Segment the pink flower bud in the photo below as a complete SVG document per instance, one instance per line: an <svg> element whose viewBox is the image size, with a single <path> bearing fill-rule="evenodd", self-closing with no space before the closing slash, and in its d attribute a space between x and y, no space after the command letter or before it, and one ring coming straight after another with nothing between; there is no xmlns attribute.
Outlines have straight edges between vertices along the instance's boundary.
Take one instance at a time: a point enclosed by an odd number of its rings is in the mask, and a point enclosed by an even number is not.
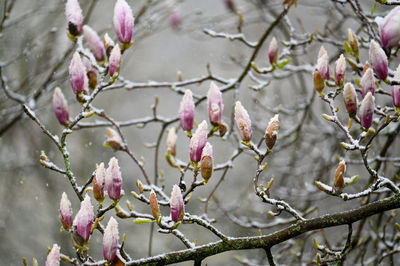
<svg viewBox="0 0 400 266"><path fill-rule="evenodd" d="M101 40L96 31L95 31L89 26L84 24L83 29L85 38L87 42L87 44L90 50L93 54L96 60L101 62L104 58L104 53L103 44Z"/></svg>
<svg viewBox="0 0 400 266"><path fill-rule="evenodd" d="M367 93L370 92L374 95L375 89L375 80L373 72L374 71L370 68L368 68L363 75L360 82L361 88L362 97L364 98Z"/></svg>
<svg viewBox="0 0 400 266"><path fill-rule="evenodd" d="M122 180L120 169L118 164L118 160L114 157L112 157L108 163L108 167L106 171L106 185L108 194L110 198L114 200L118 200L120 197L121 192Z"/></svg>
<svg viewBox="0 0 400 266"><path fill-rule="evenodd" d="M335 75L335 79L336 83L338 86L341 85L344 80L344 78L346 70L346 62L345 58L342 53L339 58L336 62L335 69L334 68Z"/></svg>
<svg viewBox="0 0 400 266"><path fill-rule="evenodd" d="M344 179L344 175L346 170L346 165L344 160L341 160L336 170L335 175L333 188L333 192L336 194L340 194L342 191L345 185Z"/></svg>
<svg viewBox="0 0 400 266"><path fill-rule="evenodd" d="M78 94L82 92L88 92L88 79L86 74L86 70L83 64L80 56L78 52L75 52L69 67L69 73L70 83L74 93Z"/></svg>
<svg viewBox="0 0 400 266"><path fill-rule="evenodd" d="M170 209L171 217L174 222L177 222L183 220L184 212L184 207L183 198L179 186L175 185L174 184L173 189L171 194L170 203Z"/></svg>
<svg viewBox="0 0 400 266"><path fill-rule="evenodd" d="M272 118L270 120L268 126L266 130L265 137L267 147L271 150L274 146L278 135L278 131L280 127L279 122L279 114L277 114Z"/></svg>
<svg viewBox="0 0 400 266"><path fill-rule="evenodd" d="M118 38L121 43L129 44L131 42L132 38L134 23L134 18L132 14L132 11L130 7L126 2L125 0L118 0L115 6L114 10L114 14L113 21L115 30Z"/></svg>
<svg viewBox="0 0 400 266"><path fill-rule="evenodd" d="M100 165L96 165L96 170L95 175L93 179L93 190L94 198L98 201L100 201L104 199L104 191L106 176L104 165L103 161Z"/></svg>
<svg viewBox="0 0 400 266"><path fill-rule="evenodd" d="M252 137L252 132L251 121L247 111L245 110L240 101L237 101L235 107L235 118L236 124L239 130L239 131L242 141L250 141Z"/></svg>
<svg viewBox="0 0 400 266"><path fill-rule="evenodd" d="M170 127L168 131L167 142L167 148L172 156L176 156L176 144L177 138L176 131L175 127Z"/></svg>
<svg viewBox="0 0 400 266"><path fill-rule="evenodd" d="M193 162L198 162L200 161L202 152L205 145L207 141L208 127L207 123L204 119L199 125L196 131L190 141L190 160Z"/></svg>
<svg viewBox="0 0 400 266"><path fill-rule="evenodd" d="M371 40L370 44L369 53L369 61L373 69L375 74L382 80L386 80L388 73L388 61L387 57L385 53L381 47L376 41L372 40Z"/></svg>
<svg viewBox="0 0 400 266"><path fill-rule="evenodd" d="M210 84L210 88L209 88L207 96L208 102L208 111L210 122L217 125L221 123L222 111L223 111L222 94L216 84L212 81Z"/></svg>
<svg viewBox="0 0 400 266"><path fill-rule="evenodd" d="M56 244L54 244L50 252L47 256L47 257L46 261L45 266L59 266L60 264L60 247Z"/></svg>
<svg viewBox="0 0 400 266"><path fill-rule="evenodd" d="M110 77L113 77L116 73L118 74L120 69L121 59L121 51L119 45L115 45L111 52L109 59L109 73Z"/></svg>
<svg viewBox="0 0 400 266"><path fill-rule="evenodd" d="M149 199L150 203L150 205L153 217L156 219L158 219L160 216L159 206L157 198L155 193L153 189L152 189L150 193Z"/></svg>
<svg viewBox="0 0 400 266"><path fill-rule="evenodd" d="M63 93L59 87L56 87L54 91L53 98L53 105L56 116L61 125L65 125L67 124L69 120L69 116L68 105Z"/></svg>
<svg viewBox="0 0 400 266"><path fill-rule="evenodd" d="M350 83L349 82L345 84L343 93L344 103L348 113L349 113L350 116L354 116L356 114L357 110L357 95L354 86Z"/></svg>
<svg viewBox="0 0 400 266"><path fill-rule="evenodd" d="M393 85L392 87L392 91L393 105L396 107L400 107L400 85ZM394 77L396 79L400 79L400 65L399 65L395 72Z"/></svg>
<svg viewBox="0 0 400 266"><path fill-rule="evenodd" d="M71 203L68 198L66 193L64 192L63 191L60 203L60 219L63 226L65 230L69 230L73 223L72 216L73 212L72 208Z"/></svg>
<svg viewBox="0 0 400 266"><path fill-rule="evenodd" d="M81 34L82 30L82 26L83 20L82 10L77 0L68 0L65 7L65 13L68 23L68 29L69 33L73 36L77 36Z"/></svg>
<svg viewBox="0 0 400 266"><path fill-rule="evenodd" d="M380 17L376 17L376 21L379 27L381 42L382 46L389 54L391 49L399 44L400 40L400 7L398 6L390 11L384 18Z"/></svg>
<svg viewBox="0 0 400 266"><path fill-rule="evenodd" d="M208 141L203 149L201 161L201 174L203 178L207 181L209 180L212 175L213 169L213 150L212 146Z"/></svg>
<svg viewBox="0 0 400 266"><path fill-rule="evenodd" d="M178 30L180 28L182 20L181 22L181 18L180 15L176 10L172 10L170 14L169 15L169 21L171 26L174 30Z"/></svg>
<svg viewBox="0 0 400 266"><path fill-rule="evenodd" d="M118 248L119 233L118 230L118 222L112 217L110 217L109 221L104 231L103 240L103 252L104 258L108 261L113 261L116 257L117 252Z"/></svg>
<svg viewBox="0 0 400 266"><path fill-rule="evenodd" d="M329 58L327 53L324 47L322 45L321 47L318 55L317 66L316 68L317 70L325 80L328 80L329 78Z"/></svg>
<svg viewBox="0 0 400 266"><path fill-rule="evenodd" d="M368 92L364 99L363 100L360 107L360 113L359 111L360 121L362 126L367 129L371 126L373 121L374 105L374 96L372 96L371 92Z"/></svg>
<svg viewBox="0 0 400 266"><path fill-rule="evenodd" d="M190 89L187 89L185 92L180 104L180 106L178 114L182 128L183 130L187 131L192 130L193 127L194 115L195 106L193 100L192 93Z"/></svg>
<svg viewBox="0 0 400 266"><path fill-rule="evenodd" d="M76 215L73 224L77 234L81 237L84 242L86 242L89 240L91 229L93 224L94 214L93 207L91 203L90 198L87 194L84 199L81 203L80 209Z"/></svg>
<svg viewBox="0 0 400 266"><path fill-rule="evenodd" d="M278 45L275 37L273 37L269 45L268 52L268 57L271 64L276 63L278 58Z"/></svg>

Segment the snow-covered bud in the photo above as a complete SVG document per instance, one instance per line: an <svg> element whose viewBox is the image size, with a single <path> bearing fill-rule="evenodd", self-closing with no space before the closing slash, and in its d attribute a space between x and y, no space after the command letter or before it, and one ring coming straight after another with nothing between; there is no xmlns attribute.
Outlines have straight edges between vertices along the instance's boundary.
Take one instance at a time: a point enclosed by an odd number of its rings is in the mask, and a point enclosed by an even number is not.
<svg viewBox="0 0 400 266"><path fill-rule="evenodd" d="M400 7L398 6L391 10L384 18L380 17L376 17L376 21L379 27L381 42L382 46L387 52L389 54L391 49L399 44L400 40Z"/></svg>
<svg viewBox="0 0 400 266"><path fill-rule="evenodd" d="M242 105L240 101L237 101L235 107L235 118L236 124L240 134L242 141L243 141L247 142L251 140L252 136L252 132L251 121L247 111L246 110Z"/></svg>
<svg viewBox="0 0 400 266"><path fill-rule="evenodd" d="M172 28L172 29L177 30L180 28L182 22L180 14L175 10L174 11L173 9L169 15L169 21Z"/></svg>
<svg viewBox="0 0 400 266"><path fill-rule="evenodd" d="M121 194L122 178L120 170L118 163L118 160L114 157L112 157L108 163L108 167L106 171L106 184L108 195L112 200L116 200L120 199Z"/></svg>
<svg viewBox="0 0 400 266"><path fill-rule="evenodd" d="M72 213L73 214L71 203L68 198L66 193L64 192L63 191L60 203L60 218L62 225L65 230L69 230L71 227L73 223Z"/></svg>
<svg viewBox="0 0 400 266"><path fill-rule="evenodd" d="M96 165L96 170L95 175L93 179L93 190L94 198L98 201L102 201L104 198L104 191L106 176L105 167L104 169L104 164L103 162L99 164L101 165Z"/></svg>
<svg viewBox="0 0 400 266"><path fill-rule="evenodd" d="M97 61L101 61L104 59L104 55L103 44L101 40L96 31L91 28L90 26L84 24L83 29L85 38L87 42L87 45Z"/></svg>
<svg viewBox="0 0 400 266"><path fill-rule="evenodd" d="M119 73L121 61L121 51L119 45L115 45L111 52L109 59L109 73L110 77L113 77L115 73L116 74L118 75Z"/></svg>
<svg viewBox="0 0 400 266"><path fill-rule="evenodd" d="M352 30L352 29L349 28L348 31L348 40L351 48L353 52L357 57L359 53L359 51L358 42L356 36Z"/></svg>
<svg viewBox="0 0 400 266"><path fill-rule="evenodd" d="M156 219L158 219L160 216L159 205L157 200L156 195L153 189L152 189L150 193L149 199L150 203L150 205L153 217Z"/></svg>
<svg viewBox="0 0 400 266"><path fill-rule="evenodd" d="M66 126L69 120L69 116L68 105L63 93L59 87L56 87L54 91L53 98L53 105L55 114L57 118L61 125L62 125Z"/></svg>
<svg viewBox="0 0 400 266"><path fill-rule="evenodd" d="M111 148L115 150L119 150L122 148L123 144L123 142L120 136L116 131L111 128L107 127L109 128L106 128L107 133L107 137L104 143L104 146L108 148Z"/></svg>
<svg viewBox="0 0 400 266"><path fill-rule="evenodd" d="M50 252L47 256L46 263L45 261L45 266L59 266L60 264L60 247L56 244L54 244Z"/></svg>
<svg viewBox="0 0 400 266"><path fill-rule="evenodd" d="M325 80L328 80L330 76L329 73L329 58L327 53L324 47L322 45L319 51L316 69L318 69L317 70Z"/></svg>
<svg viewBox="0 0 400 266"><path fill-rule="evenodd" d="M208 142L207 142L203 149L201 159L201 174L203 178L204 178L207 182L212 175L213 171L213 150L212 145Z"/></svg>
<svg viewBox="0 0 400 266"><path fill-rule="evenodd" d="M89 88L93 90L96 88L98 81L98 71L92 64L90 60L90 59L85 56L82 58L82 62L86 69L86 73L87 75Z"/></svg>
<svg viewBox="0 0 400 266"><path fill-rule="evenodd" d="M374 106L375 108L374 100L374 96L372 96L371 92L368 92L361 104L360 109L359 115L361 124L364 128L368 129L372 124L373 120Z"/></svg>
<svg viewBox="0 0 400 266"><path fill-rule="evenodd" d="M103 41L107 57L110 57L111 52L115 45L114 41L112 40L108 34L109 33L105 33Z"/></svg>
<svg viewBox="0 0 400 266"><path fill-rule="evenodd" d="M371 40L370 44L369 53L369 61L373 69L375 74L377 75L379 79L384 80L387 78L388 74L388 61L387 57L385 53L381 47L375 40Z"/></svg>
<svg viewBox="0 0 400 266"><path fill-rule="evenodd" d="M133 32L134 23L134 19L131 8L130 7L125 0L118 0L114 8L114 11L113 22L117 37L121 43L127 44L131 43Z"/></svg>
<svg viewBox="0 0 400 266"><path fill-rule="evenodd" d="M335 69L334 68L335 80L337 85L340 86L344 80L344 78L346 70L346 62L345 58L343 54L341 54L339 58L336 62Z"/></svg>
<svg viewBox="0 0 400 266"><path fill-rule="evenodd" d="M275 37L273 37L269 45L268 52L269 63L270 62L272 64L276 63L278 58L278 46L277 41Z"/></svg>
<svg viewBox="0 0 400 266"><path fill-rule="evenodd" d="M279 120L279 114L277 114L272 118L270 120L268 126L266 130L265 137L267 147L271 150L275 144L277 138L279 127L280 129Z"/></svg>
<svg viewBox="0 0 400 266"><path fill-rule="evenodd" d="M346 165L344 160L341 160L336 170L335 175L333 188L333 192L336 194L340 194L342 191L345 185L344 179L344 175L346 170Z"/></svg>
<svg viewBox="0 0 400 266"><path fill-rule="evenodd" d="M318 91L320 94L323 90L325 85L324 80L324 79L320 73L321 72L315 71L314 70L313 76L314 86L317 92Z"/></svg>
<svg viewBox="0 0 400 266"><path fill-rule="evenodd" d="M190 160L193 162L198 162L200 161L203 149L207 141L208 127L207 123L204 119L199 125L197 129L193 135L190 141Z"/></svg>
<svg viewBox="0 0 400 266"><path fill-rule="evenodd" d="M82 30L82 26L83 20L82 10L79 4L78 0L68 0L65 7L65 13L68 23L68 30L69 34L73 37L75 37L81 34Z"/></svg>
<svg viewBox="0 0 400 266"><path fill-rule="evenodd" d="M357 111L357 95L354 86L350 83L349 82L345 84L343 92L344 103L347 111L349 115L351 117L355 115Z"/></svg>
<svg viewBox="0 0 400 266"><path fill-rule="evenodd" d="M400 85L393 85L392 87L392 91L393 105L396 107L400 107ZM394 75L394 78L399 80L400 78L400 65L399 65Z"/></svg>
<svg viewBox="0 0 400 266"><path fill-rule="evenodd" d="M171 127L170 129L169 127L167 138L167 149L170 153L171 155L175 157L176 155L176 146L177 136L175 127Z"/></svg>
<svg viewBox="0 0 400 266"><path fill-rule="evenodd" d="M78 52L75 52L71 61L69 68L69 73L70 83L74 93L78 94L82 92L88 92L88 80L85 67L82 62L81 58Z"/></svg>
<svg viewBox="0 0 400 266"><path fill-rule="evenodd" d="M180 106L178 114L182 128L183 130L187 131L192 130L193 126L194 116L195 105L194 105L192 93L190 89L186 89L185 92L180 104Z"/></svg>
<svg viewBox="0 0 400 266"><path fill-rule="evenodd" d="M175 185L174 184L173 189L171 194L170 203L170 209L171 217L174 222L177 222L182 220L184 216L184 207L183 198L179 186Z"/></svg>
<svg viewBox="0 0 400 266"><path fill-rule="evenodd" d="M373 72L374 71L370 68L368 68L364 73L360 81L362 97L364 98L367 93L370 92L374 95L375 89L375 80Z"/></svg>
<svg viewBox="0 0 400 266"><path fill-rule="evenodd" d="M223 122L221 122L218 127L219 132L220 136L220 137L224 137L224 136L228 130L228 128L227 124L226 124Z"/></svg>
<svg viewBox="0 0 400 266"><path fill-rule="evenodd" d="M91 203L90 199L88 195L86 195L84 199L81 203L80 209L75 217L73 224L76 232L82 239L85 243L89 240L91 229L93 224L94 214L93 207Z"/></svg>
<svg viewBox="0 0 400 266"><path fill-rule="evenodd" d="M110 217L109 221L104 231L103 240L103 252L104 258L108 261L113 261L115 258L117 253L118 247L119 234L118 229L118 222L112 217Z"/></svg>
<svg viewBox="0 0 400 266"><path fill-rule="evenodd" d="M210 84L210 88L209 88L207 96L208 104L208 109L209 119L212 124L217 124L221 123L222 111L223 111L222 94L216 84L212 81Z"/></svg>

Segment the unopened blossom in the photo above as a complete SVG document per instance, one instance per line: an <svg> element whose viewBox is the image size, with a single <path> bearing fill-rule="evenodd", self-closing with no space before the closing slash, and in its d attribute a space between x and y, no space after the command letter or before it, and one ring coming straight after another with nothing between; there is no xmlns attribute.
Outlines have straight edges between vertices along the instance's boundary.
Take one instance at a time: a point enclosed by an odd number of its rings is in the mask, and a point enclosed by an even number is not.
<svg viewBox="0 0 400 266"><path fill-rule="evenodd" d="M87 74L89 88L93 90L96 88L98 80L98 70L92 64L89 58L85 56L82 58L82 62L86 69L86 76ZM88 52L89 52L88 48L87 51Z"/></svg>
<svg viewBox="0 0 400 266"><path fill-rule="evenodd" d="M105 33L104 36L103 41L107 57L110 57L111 52L115 45L114 41L112 40L108 34L109 33Z"/></svg>
<svg viewBox="0 0 400 266"><path fill-rule="evenodd" d="M346 70L346 62L345 58L342 53L339 58L336 62L335 69L334 68L335 80L337 85L341 85L344 80L344 78Z"/></svg>
<svg viewBox="0 0 400 266"><path fill-rule="evenodd" d="M113 129L109 127L107 128L106 129L107 133L107 137L103 145L109 148L111 148L110 147L115 150L121 150L123 146L124 146L123 141L119 134Z"/></svg>
<svg viewBox="0 0 400 266"><path fill-rule="evenodd" d="M169 21L171 26L174 30L178 30L180 28L182 21L180 14L174 9L172 9L169 15Z"/></svg>
<svg viewBox="0 0 400 266"><path fill-rule="evenodd" d="M393 105L396 107L400 107L400 85L393 85L392 87L392 91ZM400 64L397 68L395 73L394 76L395 79L400 80Z"/></svg>
<svg viewBox="0 0 400 266"><path fill-rule="evenodd" d="M381 47L375 40L371 40L370 44L369 53L369 62L371 65L375 73L379 79L384 80L387 78L388 74L388 60L386 55L384 51Z"/></svg>
<svg viewBox="0 0 400 266"><path fill-rule="evenodd" d="M76 36L80 35L82 31L82 27L83 19L82 10L79 4L78 0L68 0L65 7L65 13L68 23L68 30L70 35L71 33L71 36Z"/></svg>
<svg viewBox="0 0 400 266"><path fill-rule="evenodd" d="M209 119L212 124L216 124L217 125L221 123L222 114L223 108L222 98L222 94L220 90L214 82L213 81L210 83L210 87L207 94L208 105L208 109Z"/></svg>
<svg viewBox="0 0 400 266"><path fill-rule="evenodd" d="M183 219L184 213L184 207L183 198L179 186L175 185L174 184L170 199L170 207L171 219L175 222L181 221Z"/></svg>
<svg viewBox="0 0 400 266"><path fill-rule="evenodd" d="M368 92L366 96L364 98L361 104L359 113L360 121L361 125L365 128L367 129L370 127L371 127L373 120L373 116L375 104L374 101L374 96L370 93L372 92Z"/></svg>
<svg viewBox="0 0 400 266"><path fill-rule="evenodd" d="M328 80L330 76L329 73L329 58L327 53L324 47L322 46L321 45L318 56L316 70L317 68L317 70L325 80Z"/></svg>
<svg viewBox="0 0 400 266"><path fill-rule="evenodd" d="M103 252L104 258L108 261L112 261L116 258L118 247L119 234L118 229L118 222L112 217L110 217L109 221L104 231L103 240Z"/></svg>
<svg viewBox="0 0 400 266"><path fill-rule="evenodd" d="M314 87L319 93L323 93L322 92L325 86L324 78L322 76L318 70L314 71L313 76Z"/></svg>
<svg viewBox="0 0 400 266"><path fill-rule="evenodd" d="M176 156L176 146L177 136L175 127L172 127L168 129L167 142L167 149L170 153L172 156Z"/></svg>
<svg viewBox="0 0 400 266"><path fill-rule="evenodd" d="M269 61L271 64L276 63L278 58L278 46L277 41L275 37L273 37L269 45L268 51L268 55Z"/></svg>
<svg viewBox="0 0 400 266"><path fill-rule="evenodd" d="M45 261L45 266L59 266L60 264L60 247L56 244L54 244L51 250L47 256L46 263Z"/></svg>
<svg viewBox="0 0 400 266"><path fill-rule="evenodd" d="M69 68L69 75L70 83L74 93L78 94L82 92L88 92L88 79L86 73L86 69L82 62L81 58L78 52L75 52L71 61Z"/></svg>
<svg viewBox="0 0 400 266"><path fill-rule="evenodd" d="M271 150L274 146L277 138L279 127L280 129L279 120L279 114L277 114L272 118L270 120L268 126L265 133L265 138L267 147Z"/></svg>
<svg viewBox="0 0 400 266"><path fill-rule="evenodd" d="M339 194L341 193L345 185L344 179L344 175L346 170L346 165L344 160L341 160L335 172L335 176L334 180L333 191L334 193Z"/></svg>
<svg viewBox="0 0 400 266"><path fill-rule="evenodd" d="M400 40L400 6L398 6L391 10L384 18L380 17L376 17L376 21L379 27L381 42L382 46L387 52L389 54L391 49L399 44Z"/></svg>
<svg viewBox="0 0 400 266"><path fill-rule="evenodd" d="M106 184L108 195L111 199L116 200L120 199L122 183L122 178L120 170L118 163L118 160L114 157L112 157L108 163L108 167L106 171Z"/></svg>
<svg viewBox="0 0 400 266"><path fill-rule="evenodd" d="M114 75L119 73L121 61L121 51L119 45L115 45L111 52L109 59L109 73L110 77L113 77Z"/></svg>
<svg viewBox="0 0 400 266"><path fill-rule="evenodd" d="M114 11L113 21L116 34L118 38L121 43L127 44L131 43L132 39L134 23L134 19L131 8L130 7L125 0L117 0L117 3L115 4Z"/></svg>
<svg viewBox="0 0 400 266"><path fill-rule="evenodd" d="M178 114L181 126L183 130L188 131L192 130L193 126L194 116L195 105L194 105L192 93L190 89L186 89L185 92L180 104L180 106Z"/></svg>
<svg viewBox="0 0 400 266"><path fill-rule="evenodd" d="M94 198L98 201L100 201L104 199L104 190L105 186L106 174L104 164L102 161L99 165L96 165L96 169L94 178L93 179L93 190Z"/></svg>
<svg viewBox="0 0 400 266"><path fill-rule="evenodd" d="M158 201L155 193L153 189L152 189L150 193L149 199L150 203L150 205L153 217L156 219L158 219L160 217L160 213Z"/></svg>
<svg viewBox="0 0 400 266"><path fill-rule="evenodd" d="M363 75L360 81L362 97L364 98L367 93L370 92L374 95L375 89L375 80L373 70L370 68L368 68Z"/></svg>
<svg viewBox="0 0 400 266"><path fill-rule="evenodd" d="M104 58L104 51L103 44L101 40L96 31L91 28L90 26L84 24L83 29L85 38L88 46L90 50L94 56L97 61L102 61Z"/></svg>
<svg viewBox="0 0 400 266"><path fill-rule="evenodd" d="M68 198L66 193L64 192L63 191L60 203L60 219L64 229L67 230L69 230L73 224L73 217L72 219L73 212L71 203Z"/></svg>
<svg viewBox="0 0 400 266"><path fill-rule="evenodd" d="M349 116L353 116L356 114L357 110L357 102L358 104L356 90L352 84L348 82L348 83L345 84L343 92L344 103Z"/></svg>
<svg viewBox="0 0 400 266"><path fill-rule="evenodd" d="M65 125L68 123L69 119L69 115L68 104L64 96L64 95L59 87L56 87L54 91L53 98L53 105L55 114L58 120L61 125Z"/></svg>
<svg viewBox="0 0 400 266"><path fill-rule="evenodd" d="M200 161L203 149L207 141L208 127L207 123L204 119L199 125L197 129L193 135L190 141L190 160L193 162L198 162Z"/></svg>
<svg viewBox="0 0 400 266"><path fill-rule="evenodd" d="M81 203L80 209L76 215L73 224L75 230L77 234L81 237L84 242L88 241L90 236L91 230L93 224L94 214L93 207L90 198L87 194L84 199Z"/></svg>
<svg viewBox="0 0 400 266"><path fill-rule="evenodd" d="M203 149L201 159L201 174L203 178L207 181L209 180L212 175L213 171L213 150L212 145L208 142L207 142Z"/></svg>
<svg viewBox="0 0 400 266"><path fill-rule="evenodd" d="M251 140L252 136L252 132L251 121L247 111L246 110L242 105L240 101L237 101L235 107L235 118L236 124L240 134L242 141L243 141L247 142Z"/></svg>
<svg viewBox="0 0 400 266"><path fill-rule="evenodd" d="M353 52L357 57L359 52L358 42L356 36L352 30L352 29L349 28L348 31L348 40L351 48Z"/></svg>

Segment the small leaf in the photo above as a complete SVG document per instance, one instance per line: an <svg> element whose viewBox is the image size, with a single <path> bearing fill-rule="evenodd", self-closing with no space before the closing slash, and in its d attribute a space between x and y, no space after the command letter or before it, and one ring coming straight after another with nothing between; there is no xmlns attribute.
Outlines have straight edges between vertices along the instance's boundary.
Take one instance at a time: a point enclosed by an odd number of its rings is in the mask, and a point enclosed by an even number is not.
<svg viewBox="0 0 400 266"><path fill-rule="evenodd" d="M353 55L353 52L351 48L346 41L344 41L344 45L346 54L351 55Z"/></svg>
<svg viewBox="0 0 400 266"><path fill-rule="evenodd" d="M141 224L152 223L156 221L144 218L138 218L133 221L135 224Z"/></svg>
<svg viewBox="0 0 400 266"><path fill-rule="evenodd" d="M292 59L288 58L287 59L278 63L277 66L280 70L281 69L287 64L292 61L290 60Z"/></svg>
<svg viewBox="0 0 400 266"><path fill-rule="evenodd" d="M372 16L376 8L377 3L375 2L371 10L371 16Z"/></svg>

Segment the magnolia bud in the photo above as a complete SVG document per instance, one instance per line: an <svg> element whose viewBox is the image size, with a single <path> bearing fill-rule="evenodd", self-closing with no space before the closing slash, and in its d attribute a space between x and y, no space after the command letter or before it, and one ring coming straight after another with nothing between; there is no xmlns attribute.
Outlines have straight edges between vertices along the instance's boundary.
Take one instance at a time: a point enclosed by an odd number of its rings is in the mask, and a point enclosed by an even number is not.
<svg viewBox="0 0 400 266"><path fill-rule="evenodd" d="M369 61L366 61L363 68L363 73L365 73L370 67L369 63L367 62Z"/></svg>
<svg viewBox="0 0 400 266"><path fill-rule="evenodd" d="M92 53L97 61L102 61L104 58L103 44L100 39L96 31L95 31L89 26L84 24L83 29L85 38L87 42L89 48Z"/></svg>
<svg viewBox="0 0 400 266"><path fill-rule="evenodd" d="M111 147L111 148L115 150L119 150L122 148L123 144L123 142L120 136L116 131L111 128L107 127L109 128L106 128L107 132L107 137L104 143L105 146L109 148Z"/></svg>
<svg viewBox="0 0 400 266"><path fill-rule="evenodd" d="M350 83L349 82L345 84L343 93L344 103L348 113L350 114L348 115L352 117L356 114L357 110L357 95L354 86Z"/></svg>
<svg viewBox="0 0 400 266"><path fill-rule="evenodd" d="M275 37L273 37L269 45L268 52L268 57L271 64L273 64L277 62L278 56L278 45Z"/></svg>
<svg viewBox="0 0 400 266"><path fill-rule="evenodd" d="M82 30L82 26L83 20L82 10L77 0L68 0L65 7L65 13L68 23L68 30L70 35L74 37L75 37L81 34Z"/></svg>
<svg viewBox="0 0 400 266"><path fill-rule="evenodd" d="M174 184L173 189L171 194L170 203L170 207L171 219L175 222L182 221L184 216L184 207L183 198L179 186L175 185Z"/></svg>
<svg viewBox="0 0 400 266"><path fill-rule="evenodd" d="M167 149L170 153L171 155L175 157L176 155L176 144L177 138L176 131L175 127L170 127L168 131L167 142Z"/></svg>
<svg viewBox="0 0 400 266"><path fill-rule="evenodd" d="M370 43L369 54L369 61L373 69L375 74L382 80L386 80L388 73L388 60L386 54L377 42L373 40L372 39Z"/></svg>
<svg viewBox="0 0 400 266"><path fill-rule="evenodd" d="M400 107L400 85L393 85L392 87L392 91L393 105L396 107ZM394 75L394 78L399 80L400 78L400 65L399 65Z"/></svg>
<svg viewBox="0 0 400 266"><path fill-rule="evenodd" d="M204 148L203 147L201 162L201 174L203 178L204 178L207 182L212 175L213 171L213 149L211 144L207 142Z"/></svg>
<svg viewBox="0 0 400 266"><path fill-rule="evenodd" d="M192 137L190 141L190 160L193 162L198 162L200 161L202 152L205 145L207 141L208 127L207 123L204 119L199 125L197 129Z"/></svg>
<svg viewBox="0 0 400 266"><path fill-rule="evenodd" d="M98 201L102 201L104 198L104 189L106 177L106 173L105 171L104 164L103 162L99 164L101 165L96 165L96 170L95 175L93 179L93 190L94 198Z"/></svg>
<svg viewBox="0 0 400 266"><path fill-rule="evenodd" d="M362 126L367 129L371 126L373 121L374 105L374 96L372 96L371 91L370 93L369 91L363 100L360 107L360 113L359 111L360 121Z"/></svg>
<svg viewBox="0 0 400 266"><path fill-rule="evenodd" d="M357 58L359 53L358 42L356 36L352 30L352 29L349 28L348 31L348 40L351 48L354 54L355 54Z"/></svg>
<svg viewBox="0 0 400 266"><path fill-rule="evenodd" d="M80 209L76 215L73 224L77 234L81 237L84 242L87 242L89 239L93 223L94 215L93 207L91 203L90 199L88 195L86 195L84 199L81 203Z"/></svg>
<svg viewBox="0 0 400 266"><path fill-rule="evenodd" d="M125 0L118 0L116 4L115 3L113 21L115 30L118 38L121 43L129 44L131 42L132 38L134 23L134 18L132 14L132 11L130 7L126 2Z"/></svg>
<svg viewBox="0 0 400 266"><path fill-rule="evenodd" d="M53 98L53 103L54 111L58 120L60 124L66 126L69 121L69 116L68 105L63 93L59 87L56 87L54 91Z"/></svg>
<svg viewBox="0 0 400 266"><path fill-rule="evenodd" d="M50 252L47 256L46 263L45 261L45 266L59 266L60 264L60 247L56 244L54 244Z"/></svg>
<svg viewBox="0 0 400 266"><path fill-rule="evenodd" d="M390 54L390 50L394 47L398 45L400 41L400 7L398 6L391 10L384 18L378 17L375 19L379 27L381 42L382 46L387 52L387 54Z"/></svg>
<svg viewBox="0 0 400 266"><path fill-rule="evenodd" d="M190 89L186 89L185 92L180 104L180 106L178 114L182 128L183 130L187 131L192 130L193 126L194 116L194 112L195 106L193 100L192 93Z"/></svg>
<svg viewBox="0 0 400 266"><path fill-rule="evenodd" d="M114 157L112 157L108 163L108 167L106 171L106 184L108 195L112 200L116 200L120 199L122 182L122 178L120 170L118 163L118 160Z"/></svg>
<svg viewBox="0 0 400 266"><path fill-rule="evenodd" d="M333 188L333 192L336 194L340 194L342 191L345 185L344 180L344 176L346 169L346 165L344 160L342 160L339 164L336 170L335 175Z"/></svg>
<svg viewBox="0 0 400 266"><path fill-rule="evenodd" d="M90 60L90 59L85 56L82 58L82 62L86 69L86 73L87 75L89 88L93 90L96 88L98 79L97 77L98 75L98 71L92 64Z"/></svg>
<svg viewBox="0 0 400 266"><path fill-rule="evenodd" d="M178 30L180 27L182 21L181 20L180 14L175 10L172 10L170 14L169 15L169 21L171 26L174 30Z"/></svg>
<svg viewBox="0 0 400 266"><path fill-rule="evenodd" d="M152 189L150 193L149 199L150 203L150 205L153 217L157 220L160 216L159 205L157 200L156 195L153 189Z"/></svg>
<svg viewBox="0 0 400 266"><path fill-rule="evenodd" d="M112 217L110 217L109 221L104 231L103 240L103 252L104 258L108 261L113 261L116 257L117 252L118 248L119 233L118 232L118 222Z"/></svg>
<svg viewBox="0 0 400 266"><path fill-rule="evenodd" d="M224 136L228 130L228 126L223 122L221 122L218 127L219 132L220 136L220 137L224 137Z"/></svg>
<svg viewBox="0 0 400 266"><path fill-rule="evenodd" d="M280 129L279 120L279 114L277 114L272 118L270 120L268 126L266 130L265 137L267 147L271 150L275 144L277 138L279 127Z"/></svg>
<svg viewBox="0 0 400 266"><path fill-rule="evenodd" d="M69 68L69 73L70 83L74 93L78 94L82 92L88 93L88 80L85 67L82 62L81 58L78 52L75 52L71 61Z"/></svg>
<svg viewBox="0 0 400 266"><path fill-rule="evenodd" d="M324 80L321 74L319 73L321 72L315 71L313 75L314 86L316 90L320 93L323 91L325 85Z"/></svg>
<svg viewBox="0 0 400 266"><path fill-rule="evenodd" d="M240 135L242 140L243 141L247 142L251 140L252 136L252 132L251 121L247 111L245 110L240 101L237 101L235 107L235 118L236 124L239 130Z"/></svg>
<svg viewBox="0 0 400 266"><path fill-rule="evenodd" d="M113 48L115 45L114 41L112 40L108 34L109 33L105 33L103 41L107 57L110 57L111 52Z"/></svg>
<svg viewBox="0 0 400 266"><path fill-rule="evenodd" d="M109 73L110 77L113 77L115 73L116 74L118 75L119 73L121 61L121 51L119 47L119 45L115 45L111 52L109 59Z"/></svg>
<svg viewBox="0 0 400 266"><path fill-rule="evenodd" d="M330 76L329 75L329 58L327 53L324 47L322 45L321 47L318 55L317 66L316 68L317 70L325 80L328 80Z"/></svg>
<svg viewBox="0 0 400 266"><path fill-rule="evenodd" d="M222 112L223 111L222 94L216 84L212 81L210 84L210 88L209 88L207 96L208 102L208 111L210 122L213 124L218 124L221 122Z"/></svg>
<svg viewBox="0 0 400 266"><path fill-rule="evenodd" d="M68 198L66 193L64 192L63 191L60 203L60 219L64 229L68 231L71 227L73 223L72 215L73 213L71 203Z"/></svg>
<svg viewBox="0 0 400 266"><path fill-rule="evenodd" d="M336 62L335 69L334 68L335 80L337 85L340 86L344 80L344 78L346 70L346 62L345 58L342 53L339 58Z"/></svg>
<svg viewBox="0 0 400 266"><path fill-rule="evenodd" d="M360 81L362 97L364 98L367 93L370 92L374 95L375 89L375 80L374 76L373 71L371 68L367 68Z"/></svg>

